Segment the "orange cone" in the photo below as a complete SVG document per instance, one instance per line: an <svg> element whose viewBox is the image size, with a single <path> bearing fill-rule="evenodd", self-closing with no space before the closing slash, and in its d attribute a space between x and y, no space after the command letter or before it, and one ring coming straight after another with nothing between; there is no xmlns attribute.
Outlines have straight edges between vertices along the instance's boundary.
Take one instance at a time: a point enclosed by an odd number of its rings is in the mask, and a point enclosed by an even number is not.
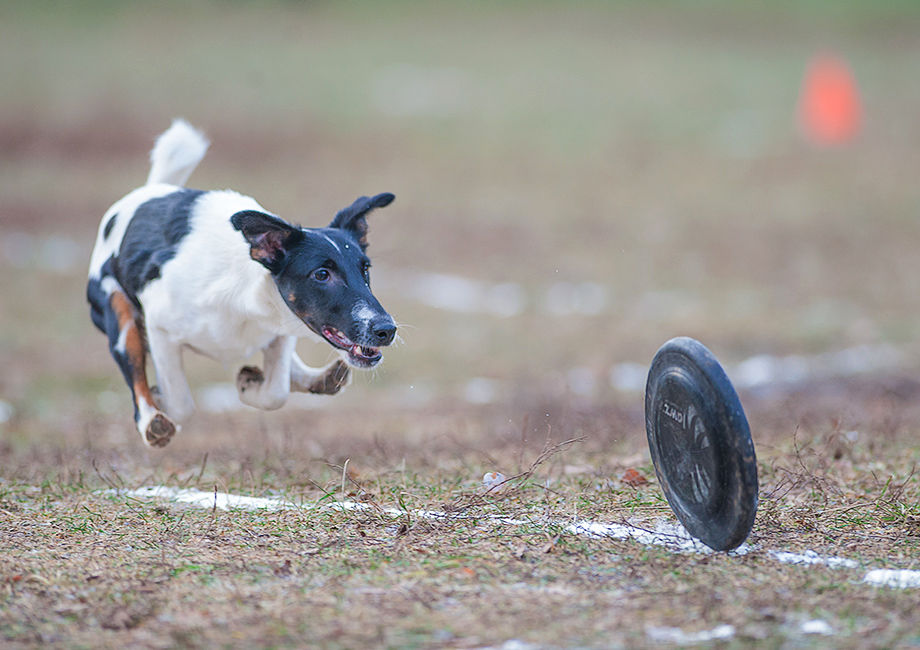
<svg viewBox="0 0 920 650"><path fill-rule="evenodd" d="M861 104L855 79L847 63L838 55L825 53L815 56L811 61L804 77L798 111L800 125L806 138L819 146L841 145L853 139L860 129L862 118Z"/></svg>

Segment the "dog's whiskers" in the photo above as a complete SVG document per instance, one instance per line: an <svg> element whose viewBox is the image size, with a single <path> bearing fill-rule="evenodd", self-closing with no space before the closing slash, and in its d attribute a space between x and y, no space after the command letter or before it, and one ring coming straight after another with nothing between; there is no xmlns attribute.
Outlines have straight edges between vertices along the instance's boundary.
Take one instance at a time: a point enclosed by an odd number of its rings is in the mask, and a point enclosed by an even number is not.
<svg viewBox="0 0 920 650"><path fill-rule="evenodd" d="M394 348L399 346L405 344L405 340L400 336L399 332L403 329L409 329L418 330L419 328L409 324L400 322L393 320L397 328L397 332L394 337L394 340L392 345Z"/></svg>
<svg viewBox="0 0 920 650"><path fill-rule="evenodd" d="M398 329L407 328L417 330L420 328L414 326L407 323L399 322L394 320L394 323Z"/></svg>

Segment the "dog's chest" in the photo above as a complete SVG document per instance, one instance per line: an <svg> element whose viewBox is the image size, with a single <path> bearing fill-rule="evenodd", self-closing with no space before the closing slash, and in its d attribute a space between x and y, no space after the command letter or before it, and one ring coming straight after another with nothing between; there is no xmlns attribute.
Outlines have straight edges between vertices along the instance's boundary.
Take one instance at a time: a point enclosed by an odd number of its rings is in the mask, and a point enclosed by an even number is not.
<svg viewBox="0 0 920 650"><path fill-rule="evenodd" d="M148 328L157 328L175 345L190 347L200 353L225 363L246 359L256 352L263 349L279 336L303 336L312 334L282 302L274 285L248 287L247 291L227 295L182 291L183 285L172 282L167 266L163 281L151 282L140 296Z"/></svg>
<svg viewBox="0 0 920 650"><path fill-rule="evenodd" d="M201 319L187 328L181 328L182 323L177 323L180 329L171 333L178 343L191 348L200 353L226 364L245 359L265 348L279 335L276 329L259 320L235 318L233 314L226 314L222 317L215 313L211 316Z"/></svg>

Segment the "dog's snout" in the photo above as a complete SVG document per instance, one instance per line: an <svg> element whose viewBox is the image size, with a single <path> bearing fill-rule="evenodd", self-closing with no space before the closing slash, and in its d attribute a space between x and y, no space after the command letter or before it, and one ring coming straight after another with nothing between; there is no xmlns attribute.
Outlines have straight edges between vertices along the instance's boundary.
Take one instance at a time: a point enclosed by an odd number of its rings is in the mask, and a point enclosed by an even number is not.
<svg viewBox="0 0 920 650"><path fill-rule="evenodd" d="M387 316L375 321L372 326L372 332L379 346L384 346L389 345L395 337L397 328L391 317Z"/></svg>

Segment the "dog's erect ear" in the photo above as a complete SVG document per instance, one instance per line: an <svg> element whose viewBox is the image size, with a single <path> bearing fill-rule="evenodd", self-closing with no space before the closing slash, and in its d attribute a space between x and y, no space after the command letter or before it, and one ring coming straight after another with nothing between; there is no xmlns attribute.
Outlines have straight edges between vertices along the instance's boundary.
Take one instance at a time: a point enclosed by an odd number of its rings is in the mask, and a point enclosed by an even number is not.
<svg viewBox="0 0 920 650"><path fill-rule="evenodd" d="M252 259L262 264L273 273L277 273L280 269L283 261L290 248L304 237L301 230L274 216L258 211L247 210L238 212L231 216L230 220L235 229L240 231L251 247L250 252Z"/></svg>
<svg viewBox="0 0 920 650"><path fill-rule="evenodd" d="M358 199L350 206L339 211L330 225L331 228L340 228L353 234L363 250L367 248L367 228L366 215L375 208L388 206L396 197L390 193L382 193L372 197L362 197Z"/></svg>

